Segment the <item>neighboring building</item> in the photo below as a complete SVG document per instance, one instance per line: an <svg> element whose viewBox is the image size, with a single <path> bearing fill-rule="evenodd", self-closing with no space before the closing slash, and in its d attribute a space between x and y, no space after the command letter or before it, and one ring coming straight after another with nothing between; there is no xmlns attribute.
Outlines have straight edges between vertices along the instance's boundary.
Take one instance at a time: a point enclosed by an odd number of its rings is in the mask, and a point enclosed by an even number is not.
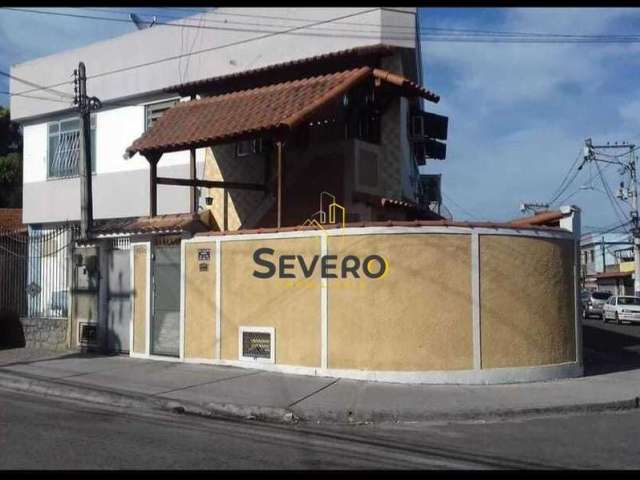
<svg viewBox="0 0 640 480"><path fill-rule="evenodd" d="M22 221L22 209L16 208L0 208L0 230L9 231L19 230L24 228Z"/></svg>
<svg viewBox="0 0 640 480"><path fill-rule="evenodd" d="M438 96L421 87L421 68L416 40L416 9L255 8L255 15L302 17L325 28L344 28L330 18L349 16L348 23L366 25L367 35L327 34L310 27L249 42L253 31L201 29L189 52L181 50L181 29L161 25L11 67L11 115L22 125L24 138L23 220L33 238L44 238L58 227L77 225L80 219L79 122L76 111L48 89L31 96L32 87L14 80L20 78L39 85L59 84L54 90L73 95L70 76L81 60L87 65L87 93L100 99L103 106L91 116L94 241L81 243L72 263L62 254L71 237L62 234L30 256L31 316L72 315L70 345L95 340L112 350L129 350L130 288L129 244L132 240L175 245L153 259L150 269L166 282L167 292L176 287L179 256L175 241L203 230L229 230L298 226L318 212L321 192L329 192L345 211L345 222L427 219L441 218L424 205L418 166L426 164L423 101L438 102ZM175 297L160 295L165 304L151 305L162 320L157 335L174 335L179 306ZM62 285L53 292L41 285L43 270L58 272ZM240 12L234 8L217 8L214 19ZM71 309L56 307L73 292ZM263 30L280 31L265 19ZM191 21L213 16L205 13L186 20ZM198 180L197 188L183 183ZM40 99L51 94L52 101Z"/></svg>
<svg viewBox="0 0 640 480"><path fill-rule="evenodd" d="M633 294L633 246L630 234L626 233L609 233L600 234L594 233L581 236L581 256L580 260L583 288L590 290L597 290L608 291L618 294Z"/></svg>

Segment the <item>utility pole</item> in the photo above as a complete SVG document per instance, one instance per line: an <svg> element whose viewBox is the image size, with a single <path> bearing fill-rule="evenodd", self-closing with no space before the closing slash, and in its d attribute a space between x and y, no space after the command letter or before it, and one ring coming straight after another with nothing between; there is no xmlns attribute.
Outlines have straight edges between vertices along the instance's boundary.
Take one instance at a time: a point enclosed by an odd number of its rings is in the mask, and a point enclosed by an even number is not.
<svg viewBox="0 0 640 480"><path fill-rule="evenodd" d="M631 218L633 226L634 256L634 296L640 296L640 234L638 208L638 194L636 174L636 164L635 145L630 148L630 158L629 163L630 167L631 187Z"/></svg>
<svg viewBox="0 0 640 480"><path fill-rule="evenodd" d="M80 117L80 129L79 172L81 187L81 239L90 239L93 220L92 188L91 127L90 123L91 115L91 111L95 110L101 107L100 101L95 97L88 97L86 86L86 69L83 62L79 62L78 69L74 70L74 104L77 105Z"/></svg>
<svg viewBox="0 0 640 480"><path fill-rule="evenodd" d="M603 235L601 238L601 248L602 260L603 268L602 272L606 272L606 266L605 239Z"/></svg>
<svg viewBox="0 0 640 480"><path fill-rule="evenodd" d="M588 161L596 161L620 165L621 169L620 175L624 175L628 171L630 184L625 190L623 181L621 182L617 197L622 200L629 201L630 209L630 216L632 227L631 232L633 237L634 257L634 296L640 296L640 219L638 211L638 195L635 145L625 142L610 144L608 141L606 145L593 145L591 138L585 140L585 153L583 165ZM599 149L628 149L628 159L625 163L617 158L623 155L614 156L610 156L606 159L598 158L595 151Z"/></svg>

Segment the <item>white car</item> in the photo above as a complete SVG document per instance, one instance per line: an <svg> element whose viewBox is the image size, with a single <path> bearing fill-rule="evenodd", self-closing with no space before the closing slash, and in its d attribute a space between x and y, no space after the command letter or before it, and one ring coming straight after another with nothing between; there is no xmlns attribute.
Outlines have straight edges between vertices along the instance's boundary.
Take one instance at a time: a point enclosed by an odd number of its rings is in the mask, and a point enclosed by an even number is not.
<svg viewBox="0 0 640 480"><path fill-rule="evenodd" d="M620 296L614 295L607 300L603 307L603 322L605 323L611 320L615 320L617 324L620 324L624 321L631 322L640 322L640 297L630 296Z"/></svg>

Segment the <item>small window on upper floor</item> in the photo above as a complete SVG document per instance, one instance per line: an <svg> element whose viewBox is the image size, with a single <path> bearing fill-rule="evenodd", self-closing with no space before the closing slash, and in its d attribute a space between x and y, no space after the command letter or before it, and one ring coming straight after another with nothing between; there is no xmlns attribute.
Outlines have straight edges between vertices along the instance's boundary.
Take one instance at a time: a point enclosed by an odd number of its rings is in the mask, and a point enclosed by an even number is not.
<svg viewBox="0 0 640 480"><path fill-rule="evenodd" d="M158 119L163 115L165 111L174 106L180 100L176 98L176 99L169 100L145 105L145 131L149 130Z"/></svg>
<svg viewBox="0 0 640 480"><path fill-rule="evenodd" d="M236 157L242 157L247 156L253 154L259 154L263 152L263 144L262 139L253 139L251 140L245 140L236 142L236 147L235 151Z"/></svg>
<svg viewBox="0 0 640 480"><path fill-rule="evenodd" d="M56 178L73 177L79 175L80 145L80 118L70 118L48 123L47 164L47 178ZM97 138L96 132L97 128L96 115L91 115L91 171L95 174L96 166Z"/></svg>

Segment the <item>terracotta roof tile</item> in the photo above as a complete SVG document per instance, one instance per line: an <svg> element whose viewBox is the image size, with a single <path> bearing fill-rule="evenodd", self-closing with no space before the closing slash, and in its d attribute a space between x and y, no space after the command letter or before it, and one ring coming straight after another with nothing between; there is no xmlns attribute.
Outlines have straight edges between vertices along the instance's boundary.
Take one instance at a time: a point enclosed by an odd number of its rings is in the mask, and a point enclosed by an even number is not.
<svg viewBox="0 0 640 480"><path fill-rule="evenodd" d="M378 222L362 222L346 223L345 228L384 227L422 227L426 226L439 227L453 227L476 228L499 229L510 229L516 231L534 231L557 232L564 233L570 235L567 231L559 228L541 225L539 226L530 225L516 226L510 223L488 222L472 222L440 220L423 220L403 221L389 220ZM301 226L250 229L227 231L217 231L197 233L196 236L219 235L235 235L265 233L271 233L314 230L318 229L313 226ZM326 229L331 229L332 225L325 225ZM334 228L339 227L336 224Z"/></svg>
<svg viewBox="0 0 640 480"><path fill-rule="evenodd" d="M136 153L169 152L209 146L220 143L271 133L283 133L294 128L322 108L348 91L354 86L372 77L401 88L404 96L421 96L433 100L433 95L405 78L381 70L362 67L355 69L281 83L180 103L166 111L153 127L136 140L127 150L129 156Z"/></svg>
<svg viewBox="0 0 640 480"><path fill-rule="evenodd" d="M392 55L395 47L385 44L377 44L341 50L304 58L279 63L257 68L180 84L165 88L166 92L192 92L210 86L235 82L242 79L252 79L256 81L258 76L266 74L281 75L295 67L297 72L304 68L320 68L321 65L334 66L349 60L356 61L365 61L372 56L382 57Z"/></svg>
<svg viewBox="0 0 640 480"><path fill-rule="evenodd" d="M14 230L26 228L25 227L22 222L22 209L16 208L0 208L0 230Z"/></svg>
<svg viewBox="0 0 640 480"><path fill-rule="evenodd" d="M514 225L558 225L560 220L569 216L570 216L570 213L564 213L560 211L543 211L531 216L513 220L510 223Z"/></svg>
<svg viewBox="0 0 640 480"><path fill-rule="evenodd" d="M152 217L139 217L98 220L94 222L93 233L99 236L137 234L179 233L186 232L196 233L210 230L210 227L206 225L198 214L175 214L171 215L163 215Z"/></svg>

